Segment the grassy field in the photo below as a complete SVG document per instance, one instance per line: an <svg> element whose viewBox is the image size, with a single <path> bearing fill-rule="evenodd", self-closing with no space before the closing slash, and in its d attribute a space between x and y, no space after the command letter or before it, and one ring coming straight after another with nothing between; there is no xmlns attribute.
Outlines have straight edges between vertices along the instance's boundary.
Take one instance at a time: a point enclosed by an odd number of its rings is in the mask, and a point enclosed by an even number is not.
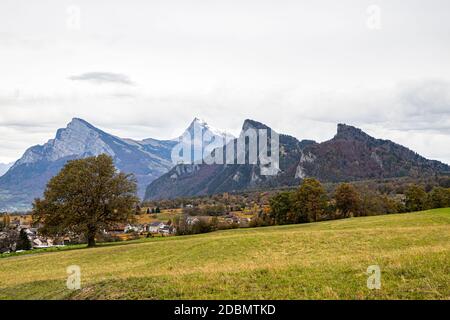
<svg viewBox="0 0 450 320"><path fill-rule="evenodd" d="M415 213L356 218L310 224L248 229L239 229L192 236L150 239L106 245L91 249L82 249L26 255L0 259L0 299L450 299L450 208ZM70 265L78 265L81 269L81 289L74 291L66 289L66 268ZM369 290L366 286L367 277L366 270L369 265L379 265L381 269L381 290Z"/></svg>

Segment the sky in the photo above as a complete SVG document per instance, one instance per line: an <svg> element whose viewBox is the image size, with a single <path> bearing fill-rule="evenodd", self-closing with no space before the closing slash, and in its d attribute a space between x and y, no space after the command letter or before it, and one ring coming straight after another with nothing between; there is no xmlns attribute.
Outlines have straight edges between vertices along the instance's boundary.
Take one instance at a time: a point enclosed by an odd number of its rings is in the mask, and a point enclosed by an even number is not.
<svg viewBox="0 0 450 320"><path fill-rule="evenodd" d="M301 139L328 140L335 134L337 123L345 123L359 127L375 137L389 139L406 146L426 157L450 163L450 2L446 0L341 0L290 1L286 0L161 0L100 0L96 1L74 0L1 0L0 5L0 163L15 161L32 145L41 144L54 137L57 129L65 126L74 117L82 118L105 131L122 137L140 139L152 137L166 139L179 136L195 116L204 119L212 126L225 129L236 135L247 117L262 122L279 132L289 134Z"/></svg>

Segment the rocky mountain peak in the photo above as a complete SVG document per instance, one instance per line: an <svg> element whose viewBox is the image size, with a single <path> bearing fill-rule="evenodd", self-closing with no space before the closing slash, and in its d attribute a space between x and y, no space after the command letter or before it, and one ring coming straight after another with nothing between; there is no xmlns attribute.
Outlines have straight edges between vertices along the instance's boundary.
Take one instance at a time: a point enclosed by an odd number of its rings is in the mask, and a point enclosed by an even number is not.
<svg viewBox="0 0 450 320"><path fill-rule="evenodd" d="M185 131L191 133L191 136L193 133L195 128L197 128L203 131L206 130L208 130L210 127L207 122L203 120L196 117L195 117L188 127Z"/></svg>
<svg viewBox="0 0 450 320"><path fill-rule="evenodd" d="M367 134L360 129L349 125L340 123L337 127L337 133L334 138L335 139L340 139L351 140L349 139L364 140L371 139L372 137Z"/></svg>
<svg viewBox="0 0 450 320"><path fill-rule="evenodd" d="M82 125L90 127L94 127L91 124L84 120L83 119L74 117L73 119L72 117L72 119L68 125L68 126L77 125Z"/></svg>
<svg viewBox="0 0 450 320"><path fill-rule="evenodd" d="M193 138L195 135L195 128L203 134L208 131L211 135L218 137L226 137L227 142L234 138L234 136L224 130L221 130L213 127L208 124L205 120L195 117L194 119L189 126L185 131L185 133L189 133Z"/></svg>
<svg viewBox="0 0 450 320"><path fill-rule="evenodd" d="M96 155L104 153L114 156L114 152L106 142L102 140L103 132L82 119L75 118L65 127L67 128L58 129L55 138L42 145L33 146L27 150L23 156L15 165L16 166L33 163L44 160L49 161L55 161L59 159L72 156L88 155Z"/></svg>
<svg viewBox="0 0 450 320"><path fill-rule="evenodd" d="M246 131L248 129L263 129L270 130L271 128L264 124L250 119L246 119L244 122L242 129L242 131Z"/></svg>
<svg viewBox="0 0 450 320"><path fill-rule="evenodd" d="M83 134L89 131L100 131L92 125L86 121L82 119L78 118L73 118L67 125L65 128L59 129L57 130L56 139L61 139L65 136L63 135L69 133L74 134Z"/></svg>
<svg viewBox="0 0 450 320"><path fill-rule="evenodd" d="M197 123L203 125L207 125L207 122L204 120L197 117L195 117L192 122L193 123Z"/></svg>

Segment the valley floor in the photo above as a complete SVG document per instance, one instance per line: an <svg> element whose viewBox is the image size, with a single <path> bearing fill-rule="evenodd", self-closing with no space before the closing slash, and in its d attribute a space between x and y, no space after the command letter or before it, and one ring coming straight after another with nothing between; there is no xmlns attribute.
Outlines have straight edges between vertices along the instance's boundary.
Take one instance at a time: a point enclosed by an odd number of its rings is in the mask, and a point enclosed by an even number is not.
<svg viewBox="0 0 450 320"><path fill-rule="evenodd" d="M141 240L136 242L106 245L91 249L81 249L20 256L0 259L0 299L450 299L450 208L413 213L356 218L308 224L222 231L203 235ZM66 267L77 264L81 269L81 289L72 291L66 288ZM369 290L366 285L368 276L365 270L372 265L378 265L381 270L381 290Z"/></svg>

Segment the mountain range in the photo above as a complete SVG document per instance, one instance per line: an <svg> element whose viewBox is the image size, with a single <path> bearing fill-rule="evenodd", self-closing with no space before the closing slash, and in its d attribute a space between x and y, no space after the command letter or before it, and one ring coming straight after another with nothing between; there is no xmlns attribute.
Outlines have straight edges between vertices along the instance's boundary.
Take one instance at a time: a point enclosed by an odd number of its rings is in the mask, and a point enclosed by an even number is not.
<svg viewBox="0 0 450 320"><path fill-rule="evenodd" d="M140 197L147 200L202 195L223 192L232 192L255 188L269 188L297 185L304 177L315 177L323 181L343 181L437 174L450 172L450 166L437 161L428 160L407 148L388 140L377 139L368 135L358 128L343 124L338 125L336 135L330 140L320 143L310 140L300 140L289 135L279 134L279 169L276 175L264 175L261 170L263 165L259 163L253 164L246 162L242 164L189 164L198 159L195 154L203 154L205 146L195 139L189 147L195 156L188 161L172 162L172 153L176 146L185 146L182 137L208 132L210 139L221 142L214 147L224 149L231 144L235 147L238 139L208 125L205 121L195 118L180 137L167 140L150 139L138 140L119 138L95 127L82 119L74 118L65 128L57 130L55 138L42 145L33 146L0 177L0 211L21 211L30 209L33 199L41 196L49 179L58 173L67 161L105 153L112 157L117 168L121 171L134 174L138 182L138 193ZM245 120L241 134L249 128L271 130L268 126L253 120Z"/></svg>
<svg viewBox="0 0 450 320"><path fill-rule="evenodd" d="M450 172L450 167L438 161L428 160L407 148L388 140L383 140L372 137L355 127L338 123L336 135L330 140L320 143L309 140L300 141L291 136L280 134L279 139L280 158L279 163L280 170L276 176L261 175L261 165L248 163L237 165L231 165L179 164L150 184L146 191L145 199L149 200L211 194L225 192L232 192L258 188L269 188L298 185L301 180L306 177L315 177L323 181L333 182L409 176L415 177ZM242 131L249 128L262 129L270 129L265 125L252 120L245 120Z"/></svg>

